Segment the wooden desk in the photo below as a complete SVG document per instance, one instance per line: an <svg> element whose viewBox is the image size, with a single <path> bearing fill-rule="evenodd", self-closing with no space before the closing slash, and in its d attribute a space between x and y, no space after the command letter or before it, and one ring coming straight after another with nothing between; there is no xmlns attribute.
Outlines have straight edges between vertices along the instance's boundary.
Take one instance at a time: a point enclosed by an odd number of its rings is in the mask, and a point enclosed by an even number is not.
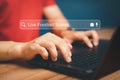
<svg viewBox="0 0 120 80"><path fill-rule="evenodd" d="M12 62L0 63L0 80L77 80L79 79L75 78L65 75L61 74L51 71L39 68L38 70L38 68L36 69L30 68L30 66L26 65L27 64L23 62L25 61L21 62L23 61L14 61ZM97 31L101 39L110 39L112 34L114 30L112 29L105 29ZM120 80L120 70L116 71L116 72L109 75L99 80Z"/></svg>

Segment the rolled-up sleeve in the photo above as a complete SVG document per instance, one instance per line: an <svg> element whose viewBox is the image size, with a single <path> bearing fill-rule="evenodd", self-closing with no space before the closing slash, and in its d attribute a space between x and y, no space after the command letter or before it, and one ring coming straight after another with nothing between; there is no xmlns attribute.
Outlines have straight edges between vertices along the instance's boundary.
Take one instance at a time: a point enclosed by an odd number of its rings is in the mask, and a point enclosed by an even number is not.
<svg viewBox="0 0 120 80"><path fill-rule="evenodd" d="M56 1L54 0L45 0L45 7L53 5L56 5Z"/></svg>

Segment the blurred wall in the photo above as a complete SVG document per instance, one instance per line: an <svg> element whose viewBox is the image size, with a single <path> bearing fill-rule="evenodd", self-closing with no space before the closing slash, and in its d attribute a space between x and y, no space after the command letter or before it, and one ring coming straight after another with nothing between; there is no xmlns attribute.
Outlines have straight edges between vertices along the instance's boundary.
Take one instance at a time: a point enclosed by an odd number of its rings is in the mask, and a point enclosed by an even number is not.
<svg viewBox="0 0 120 80"><path fill-rule="evenodd" d="M115 26L119 25L120 23L120 0L56 0L56 1L58 4L60 8L68 20L69 19L97 19L101 20L102 27Z"/></svg>

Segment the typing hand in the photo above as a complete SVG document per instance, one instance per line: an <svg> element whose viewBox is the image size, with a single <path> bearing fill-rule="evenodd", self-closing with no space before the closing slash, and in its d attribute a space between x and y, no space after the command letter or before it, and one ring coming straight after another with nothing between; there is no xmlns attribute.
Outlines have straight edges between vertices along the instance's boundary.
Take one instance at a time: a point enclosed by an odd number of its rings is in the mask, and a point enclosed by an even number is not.
<svg viewBox="0 0 120 80"><path fill-rule="evenodd" d="M93 46L97 46L99 42L98 43L99 40L97 32L93 30L87 31L68 31L70 30L62 32L62 38L66 40L67 42L71 43L76 40L80 40L84 42L85 42L88 47L93 48ZM91 41L92 38L92 43Z"/></svg>
<svg viewBox="0 0 120 80"><path fill-rule="evenodd" d="M33 58L35 58L33 57L37 54L41 55L41 57L45 60L49 59L48 58L48 56L51 56L51 59L54 61L58 60L57 59L58 54L57 50L58 48L64 58L66 62L71 62L71 54L72 56L70 49L71 49L71 45L61 38L51 33L48 33L44 35L33 40L32 41L21 44L20 51L19 53L22 59L29 60ZM49 55L48 53L49 51Z"/></svg>

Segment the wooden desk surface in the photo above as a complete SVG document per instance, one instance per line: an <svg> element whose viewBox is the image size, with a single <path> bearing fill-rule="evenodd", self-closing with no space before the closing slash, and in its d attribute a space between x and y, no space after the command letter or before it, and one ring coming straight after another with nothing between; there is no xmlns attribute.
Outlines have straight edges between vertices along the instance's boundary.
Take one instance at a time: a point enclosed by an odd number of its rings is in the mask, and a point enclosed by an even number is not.
<svg viewBox="0 0 120 80"><path fill-rule="evenodd" d="M0 80L79 80L76 78L72 77L62 74L61 74L51 71L39 68L30 68L30 66L26 65L27 64L23 61L14 61L12 62L0 63ZM110 39L112 34L114 30L112 29L103 29L98 31L97 31L101 39ZM102 80L120 80L120 70L117 71L109 75L104 77L105 78L99 79Z"/></svg>

